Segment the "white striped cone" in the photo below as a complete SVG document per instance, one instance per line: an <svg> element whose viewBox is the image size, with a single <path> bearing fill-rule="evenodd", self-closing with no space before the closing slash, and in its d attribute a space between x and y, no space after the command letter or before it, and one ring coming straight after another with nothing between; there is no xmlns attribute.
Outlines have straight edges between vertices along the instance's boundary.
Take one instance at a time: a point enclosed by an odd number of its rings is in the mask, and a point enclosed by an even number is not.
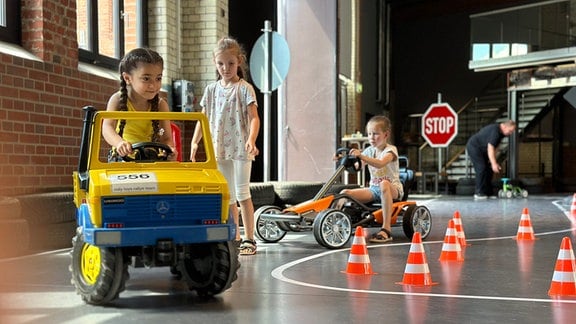
<svg viewBox="0 0 576 324"><path fill-rule="evenodd" d="M518 240L535 240L535 237L529 214L528 208L524 208L523 211L519 225L516 238Z"/></svg>
<svg viewBox="0 0 576 324"><path fill-rule="evenodd" d="M457 232L457 238L461 246L461 248L466 248L467 244L463 227L462 219L461 219L459 211L455 211L453 219L454 219L454 222L455 228Z"/></svg>
<svg viewBox="0 0 576 324"><path fill-rule="evenodd" d="M442 261L463 261L464 259L462 252L462 249L459 242L457 238L457 234L454 225L454 220L450 218L446 232L445 238L443 243L442 250L439 260Z"/></svg>
<svg viewBox="0 0 576 324"><path fill-rule="evenodd" d="M576 262L570 239L568 237L564 237L561 244L552 280L548 294L551 296L576 296Z"/></svg>
<svg viewBox="0 0 576 324"><path fill-rule="evenodd" d="M415 285L424 286L433 285L432 279L430 273L424 248L422 243L421 234L416 232L413 237L408 257L402 282L398 284Z"/></svg>
<svg viewBox="0 0 576 324"><path fill-rule="evenodd" d="M366 244L362 226L357 226L356 229L354 238L349 257L348 262L347 268L345 272L349 274L374 274L370 261L366 245Z"/></svg>

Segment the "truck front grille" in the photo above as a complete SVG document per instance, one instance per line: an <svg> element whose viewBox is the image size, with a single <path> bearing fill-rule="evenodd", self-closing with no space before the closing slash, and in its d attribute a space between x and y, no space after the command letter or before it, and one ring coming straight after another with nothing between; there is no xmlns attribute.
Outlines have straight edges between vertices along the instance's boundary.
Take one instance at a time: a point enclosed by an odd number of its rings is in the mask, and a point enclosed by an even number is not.
<svg viewBox="0 0 576 324"><path fill-rule="evenodd" d="M183 225L199 225L205 222L205 220L221 220L221 202L222 196L219 194L199 194L195 195L161 195L139 196L128 196L122 197L118 196L102 198L102 206L103 224L113 223L117 224L121 223L125 227L158 226Z"/></svg>

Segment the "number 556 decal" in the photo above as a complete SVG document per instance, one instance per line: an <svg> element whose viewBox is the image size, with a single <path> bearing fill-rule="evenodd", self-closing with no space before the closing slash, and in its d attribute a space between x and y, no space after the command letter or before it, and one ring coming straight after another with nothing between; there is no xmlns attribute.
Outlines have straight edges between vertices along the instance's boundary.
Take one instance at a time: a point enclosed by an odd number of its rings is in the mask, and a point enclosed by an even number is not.
<svg viewBox="0 0 576 324"><path fill-rule="evenodd" d="M158 192L158 187L156 175L153 173L145 173L136 173L118 174L114 174L109 176L109 180L111 185L111 191L117 193L140 192Z"/></svg>

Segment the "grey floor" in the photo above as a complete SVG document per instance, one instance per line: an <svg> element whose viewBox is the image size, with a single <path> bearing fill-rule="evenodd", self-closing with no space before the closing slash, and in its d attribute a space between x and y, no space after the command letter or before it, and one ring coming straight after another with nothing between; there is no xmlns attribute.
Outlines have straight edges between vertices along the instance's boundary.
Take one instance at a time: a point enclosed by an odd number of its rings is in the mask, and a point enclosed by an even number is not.
<svg viewBox="0 0 576 324"><path fill-rule="evenodd" d="M572 193L534 196L524 199L474 201L471 197L440 196L412 196L411 200L428 207L433 215L433 232L423 245L434 285L420 287L401 284L411 243L404 235L400 227L393 228L394 242L380 245L368 243L368 252L371 265L376 275L352 275L346 273L350 249L328 250L319 246L310 232L290 233L280 242L273 244L259 243L256 256L242 256L238 279L229 290L212 299L203 300L188 292L182 282L174 279L166 268L131 269L127 289L113 305L105 307L84 304L71 286L68 266L70 259L68 250L53 251L25 257L0 260L0 323L302 323L525 323L574 323L576 316L576 298L551 298L548 294L562 239L567 236L574 245L576 232L572 227L570 212ZM468 245L462 262L439 262L448 222L456 211L460 212ZM537 240L527 243L514 240L524 207L528 209Z"/></svg>

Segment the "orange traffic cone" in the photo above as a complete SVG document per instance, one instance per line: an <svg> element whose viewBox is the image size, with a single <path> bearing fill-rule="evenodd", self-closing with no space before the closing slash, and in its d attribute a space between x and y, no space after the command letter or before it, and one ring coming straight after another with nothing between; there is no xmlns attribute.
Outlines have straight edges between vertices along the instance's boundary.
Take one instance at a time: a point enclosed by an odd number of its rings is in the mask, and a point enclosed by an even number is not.
<svg viewBox="0 0 576 324"><path fill-rule="evenodd" d="M522 213L521 218L518 229L516 239L519 240L535 240L535 237L531 222L530 217L528 210L528 208L524 208Z"/></svg>
<svg viewBox="0 0 576 324"><path fill-rule="evenodd" d="M569 237L564 237L562 241L556 264L555 269L549 291L549 296L576 296L576 261Z"/></svg>
<svg viewBox="0 0 576 324"><path fill-rule="evenodd" d="M347 268L345 273L352 274L374 274L370 261L366 245L366 244L362 226L357 226L356 229L354 238L349 257L348 262Z"/></svg>
<svg viewBox="0 0 576 324"><path fill-rule="evenodd" d="M408 257L402 282L397 283L400 284L426 286L437 284L432 282L426 256L422 242L421 235L419 232L415 232L413 238Z"/></svg>
<svg viewBox="0 0 576 324"><path fill-rule="evenodd" d="M453 218L458 240L461 246L461 248L465 248L467 245L464 231L462 222L459 211L455 211L454 213L454 217Z"/></svg>
<svg viewBox="0 0 576 324"><path fill-rule="evenodd" d="M439 260L442 261L463 261L464 259L462 252L462 249L460 245L454 225L454 220L450 218L448 226L442 248L442 251Z"/></svg>

